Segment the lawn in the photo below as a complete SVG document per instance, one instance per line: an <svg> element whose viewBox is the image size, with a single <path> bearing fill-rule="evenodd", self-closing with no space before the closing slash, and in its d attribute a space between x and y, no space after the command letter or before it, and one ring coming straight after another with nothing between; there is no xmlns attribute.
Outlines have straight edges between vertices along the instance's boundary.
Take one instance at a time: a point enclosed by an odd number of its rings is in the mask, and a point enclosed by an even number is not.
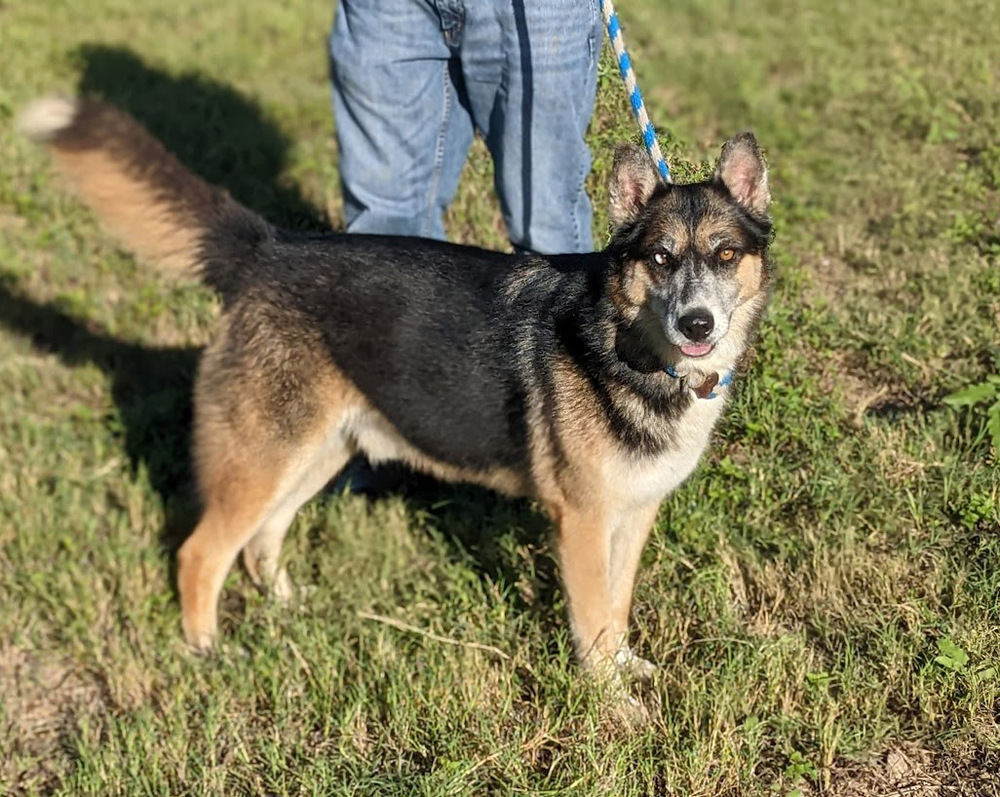
<svg viewBox="0 0 1000 797"><path fill-rule="evenodd" d="M14 133L15 114L38 94L88 92L126 107L195 170L278 223L314 228L341 223L325 50L331 2L4 0L0 4L0 714L0 794L495 795L999 795L1000 780L1000 455L988 434L987 402L956 409L943 399L1000 373L1000 16L988 2L763 0L633 0L618 8L648 102L678 175L700 170L730 134L752 127L768 153L775 201L777 283L754 363L696 475L664 504L640 571L634 614L635 647L661 666L650 686L635 689L650 715L646 725L628 726L574 663L546 522L532 506L469 488L421 484L372 500L331 490L303 510L285 543L289 570L308 595L290 611L273 606L235 569L224 592L222 645L212 658L192 657L180 638L172 552L194 524L189 455L190 387L198 350L211 334L217 307L204 289L163 280L123 254L59 183L44 154ZM635 136L618 76L606 60L591 135L597 240L606 230L605 187L615 143ZM488 161L477 144L448 222L455 240L504 247Z"/></svg>

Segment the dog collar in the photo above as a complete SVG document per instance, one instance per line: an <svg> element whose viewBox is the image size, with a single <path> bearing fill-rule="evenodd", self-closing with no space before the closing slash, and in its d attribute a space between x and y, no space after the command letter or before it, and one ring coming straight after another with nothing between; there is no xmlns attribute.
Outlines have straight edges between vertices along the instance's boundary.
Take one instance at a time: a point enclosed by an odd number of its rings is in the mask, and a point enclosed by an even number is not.
<svg viewBox="0 0 1000 797"><path fill-rule="evenodd" d="M716 398L718 394L715 392L715 388L728 386L732 381L733 375L732 371L728 371L723 375L713 373L707 376L701 384L690 389L701 399L711 399ZM682 379L687 378L679 376L672 365L668 365L663 369L668 375L676 379Z"/></svg>

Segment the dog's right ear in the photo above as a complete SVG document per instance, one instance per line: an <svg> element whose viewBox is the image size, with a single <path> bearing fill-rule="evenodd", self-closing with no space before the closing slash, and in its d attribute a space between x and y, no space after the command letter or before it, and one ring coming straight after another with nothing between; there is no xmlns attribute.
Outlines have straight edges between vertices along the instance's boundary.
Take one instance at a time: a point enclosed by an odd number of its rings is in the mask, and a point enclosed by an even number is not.
<svg viewBox="0 0 1000 797"><path fill-rule="evenodd" d="M660 177L647 153L637 145L620 145L616 150L610 187L609 216L613 228L617 229L634 222L652 195L660 181Z"/></svg>

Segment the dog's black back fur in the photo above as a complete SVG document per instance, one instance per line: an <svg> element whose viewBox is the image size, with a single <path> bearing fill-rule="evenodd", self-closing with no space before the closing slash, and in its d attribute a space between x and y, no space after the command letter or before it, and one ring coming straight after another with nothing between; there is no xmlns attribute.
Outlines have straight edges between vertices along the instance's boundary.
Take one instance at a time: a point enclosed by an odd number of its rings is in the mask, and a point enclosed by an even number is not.
<svg viewBox="0 0 1000 797"><path fill-rule="evenodd" d="M654 202L634 224L618 232L605 252L586 255L511 255L435 241L391 236L329 234L303 235L276 230L238 206L206 237L202 254L203 276L228 305L251 291L266 303L304 314L323 334L332 358L383 415L416 447L442 462L475 470L524 465L527 455L525 386L537 384L543 396L552 394L552 365L557 355L566 355L586 378L615 437L627 448L649 456L671 443L670 425L650 423L650 417L668 421L682 414L693 399L691 392L661 378L665 362L639 331L624 323L607 293L610 272L651 256L647 231L657 228ZM770 237L770 225L731 202L712 201L710 186L658 187L657 192L672 191L693 229L705 215L724 209L744 235L747 251L764 252ZM637 417L635 403L647 410Z"/></svg>
<svg viewBox="0 0 1000 797"><path fill-rule="evenodd" d="M581 324L590 314L608 259L600 254L549 258L509 255L439 242L388 236L352 235L305 236L275 232L238 211L207 239L203 253L204 278L229 305L247 294L306 316L322 332L333 359L381 413L392 420L402 434L422 451L448 464L479 470L524 464L527 444L524 385L544 380L556 349L568 350L585 367L597 367Z"/></svg>

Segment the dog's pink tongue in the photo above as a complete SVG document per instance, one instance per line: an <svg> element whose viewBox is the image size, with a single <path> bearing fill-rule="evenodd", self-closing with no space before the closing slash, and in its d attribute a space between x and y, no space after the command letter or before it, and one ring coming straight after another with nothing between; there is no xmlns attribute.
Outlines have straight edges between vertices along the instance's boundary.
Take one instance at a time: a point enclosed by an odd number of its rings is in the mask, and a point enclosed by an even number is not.
<svg viewBox="0 0 1000 797"><path fill-rule="evenodd" d="M707 343L700 343L698 344L688 344L681 346L682 353L688 356L697 357L703 356L709 353L712 349L714 345Z"/></svg>

